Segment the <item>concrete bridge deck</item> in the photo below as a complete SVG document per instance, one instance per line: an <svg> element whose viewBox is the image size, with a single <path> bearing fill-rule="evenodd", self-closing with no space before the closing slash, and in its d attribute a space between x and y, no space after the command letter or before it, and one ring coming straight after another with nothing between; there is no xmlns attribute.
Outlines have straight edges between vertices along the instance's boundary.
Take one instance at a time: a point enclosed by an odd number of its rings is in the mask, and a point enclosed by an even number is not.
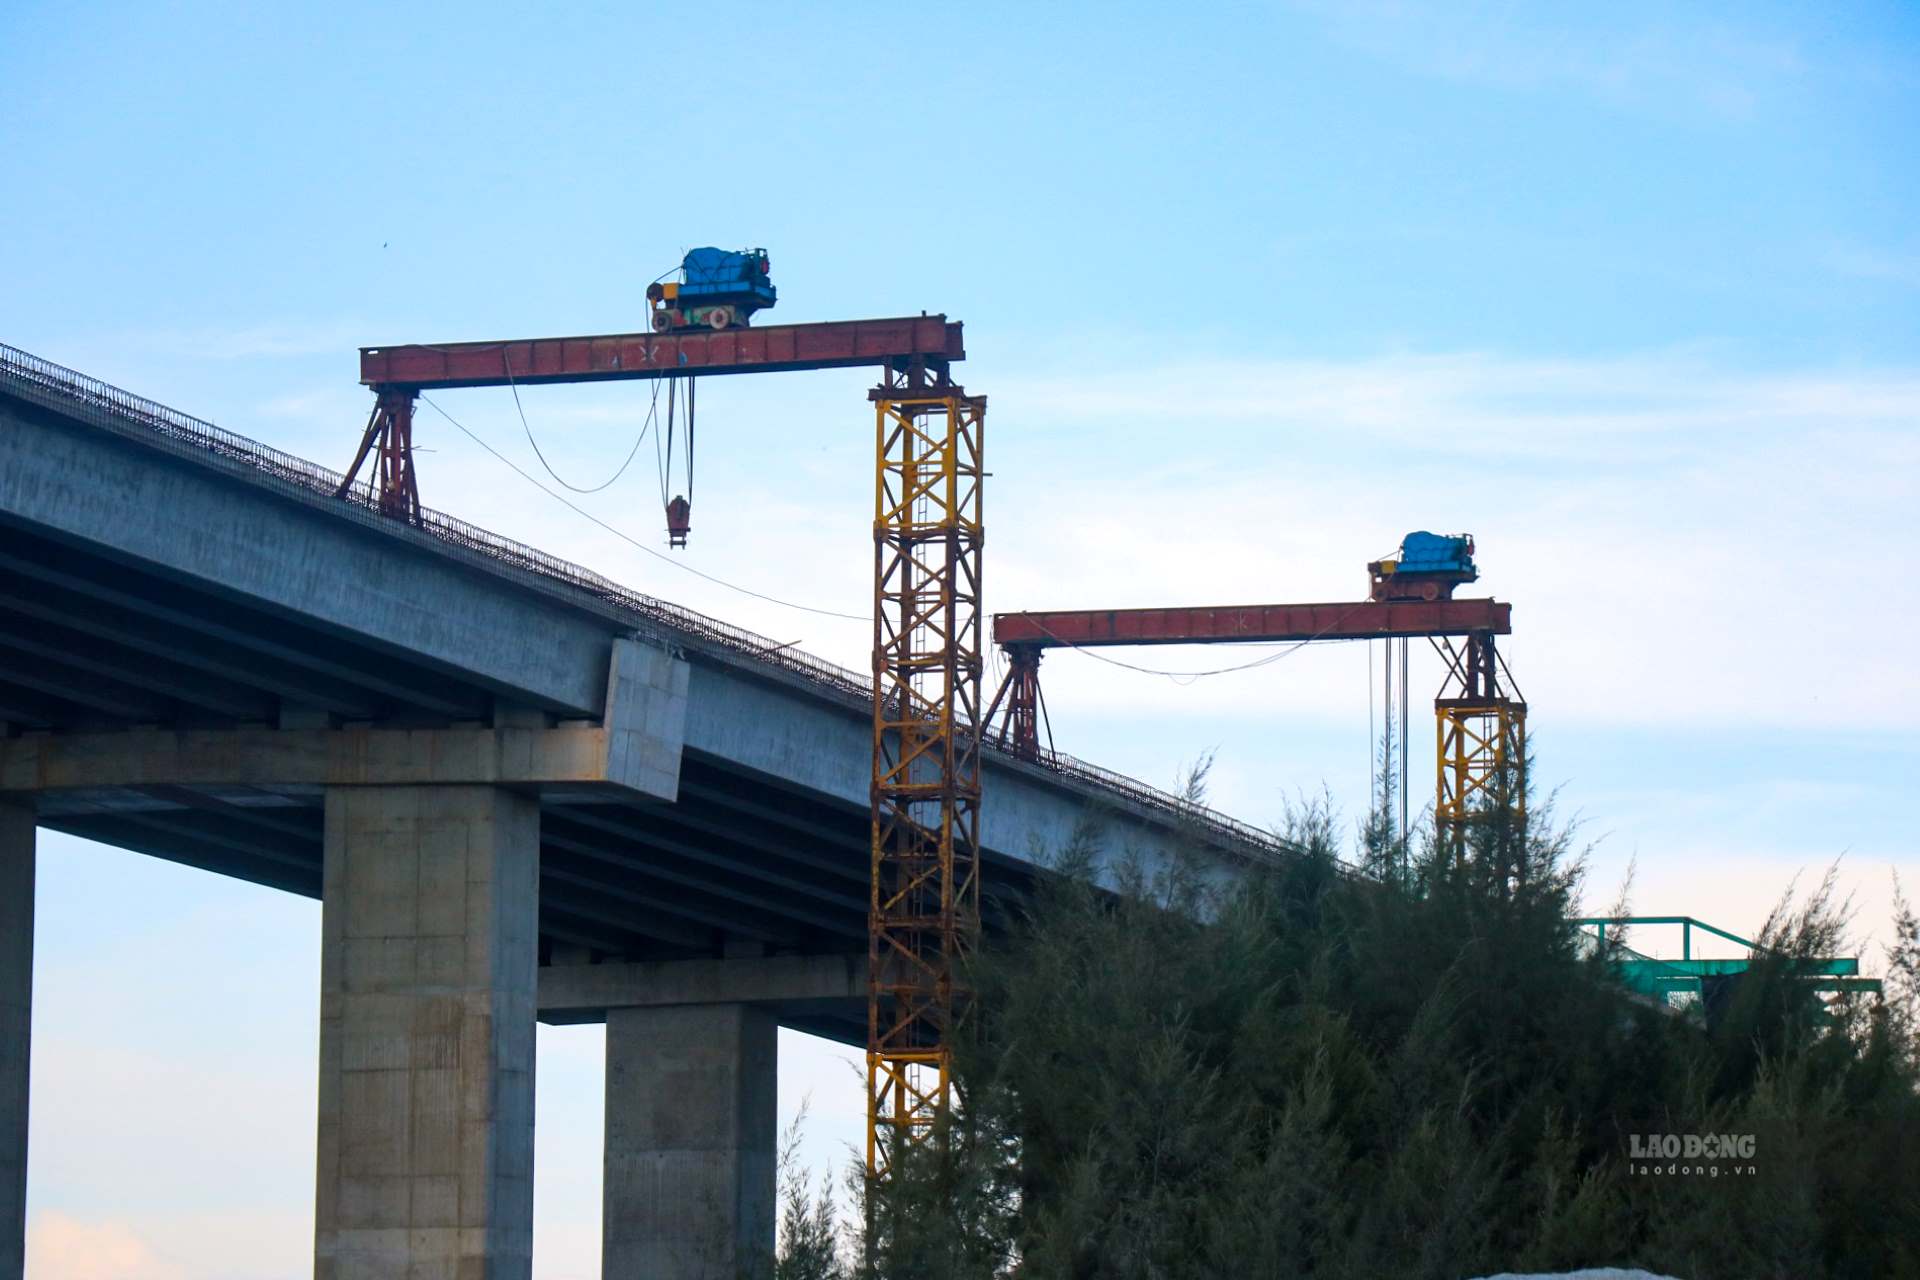
<svg viewBox="0 0 1920 1280"><path fill-rule="evenodd" d="M531 1020L609 1020L609 1274L716 1275L691 1257L689 1215L631 1153L694 1150L639 1119L679 1052L734 1045L726 1071L761 1081L713 1112L711 1130L753 1132L701 1164L734 1199L711 1255L733 1259L770 1225L771 1029L777 1022L856 1045L863 1041L871 704L867 679L436 513L409 527L334 494L338 475L10 348L0 348L0 787L13 896L30 902L33 823L327 901L323 1016L347 1020L323 1039L320 1275L381 1275L441 1255L483 1259L486 1275L522 1275L521 1171L531 1176ZM990 750L982 761L984 884L1016 890L1078 832L1111 854L1203 849L1225 866L1285 855L1275 837L1063 756L1035 765ZM379 1175L354 1173L355 1108L376 1128L402 1103L364 1096L382 1072L407 1072L419 1115L423 1044L494 1037L455 1056L467 1074L433 1086L491 1098L496 1113L447 1139L492 1171L436 1169L433 1143L365 1156ZM24 1156L27 976L0 947L0 1012L20 1025L0 1049L0 1277L18 1255ZM444 1218L459 1229L481 1228L413 1245L405 1231ZM635 1090L634 1113L613 1114L616 1080ZM417 1024L431 1013L455 1028L436 1039ZM468 918L431 921L462 896ZM355 1017L402 1021L356 1033Z"/></svg>

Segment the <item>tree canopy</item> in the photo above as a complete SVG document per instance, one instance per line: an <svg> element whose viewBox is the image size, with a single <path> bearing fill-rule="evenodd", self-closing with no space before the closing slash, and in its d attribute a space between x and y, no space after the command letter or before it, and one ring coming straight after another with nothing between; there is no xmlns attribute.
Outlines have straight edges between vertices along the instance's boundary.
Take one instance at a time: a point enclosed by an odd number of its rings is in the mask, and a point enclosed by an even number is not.
<svg viewBox="0 0 1920 1280"><path fill-rule="evenodd" d="M958 1066L960 1099L944 1157L897 1155L895 1176L856 1209L861 1228L834 1249L831 1208L790 1178L781 1280L847 1276L1152 1280L1225 1276L1458 1277L1600 1265L1636 1266L1697 1279L1920 1276L1920 1055L1916 1033L1920 943L1912 910L1900 904L1884 997L1815 998L1804 978L1805 962L1842 946L1847 914L1829 878L1800 900L1786 898L1759 934L1756 963L1710 1010L1670 1010L1630 993L1611 976L1610 956L1569 926L1584 860L1548 803L1529 809L1519 782L1462 831L1407 850L1377 814L1362 825L1352 862L1340 858L1338 824L1324 803L1300 807L1286 824L1299 856L1222 882L1195 861L1156 867L1098 858L1090 841L1062 851L1010 934L972 965L977 996ZM1635 1159L1648 1135L1752 1135L1745 1158Z"/></svg>

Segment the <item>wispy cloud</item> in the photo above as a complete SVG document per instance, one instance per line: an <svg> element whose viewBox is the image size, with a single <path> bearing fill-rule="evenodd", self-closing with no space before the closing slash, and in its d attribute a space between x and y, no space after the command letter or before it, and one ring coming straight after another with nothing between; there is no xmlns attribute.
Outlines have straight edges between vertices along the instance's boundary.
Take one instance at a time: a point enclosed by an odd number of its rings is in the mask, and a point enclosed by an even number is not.
<svg viewBox="0 0 1920 1280"><path fill-rule="evenodd" d="M1888 549L1903 545L1920 492L1920 373L1899 369L1872 373L1743 371L1684 353L1587 361L1514 359L1488 354L1389 356L1371 360L1219 362L1018 381L1004 396L998 438L1021 437L1034 452L995 489L993 582L996 609L1354 598L1364 563L1416 527L1478 534L1487 590L1514 601L1523 688L1560 722L1896 728L1920 716L1920 678L1883 638L1920 625L1920 594L1887 574ZM1324 659L1307 659L1185 688L1062 659L1049 675L1078 702L1205 714L1351 713L1351 690L1326 688ZM1218 666L1203 655L1168 655L1165 668ZM1143 475L1138 461L1158 437L1165 463ZM1034 484L1033 472L1074 475L1073 484Z"/></svg>
<svg viewBox="0 0 1920 1280"><path fill-rule="evenodd" d="M1400 0L1302 0L1296 7L1319 17L1342 43L1413 71L1453 81L1521 91L1572 88L1616 104L1660 108L1684 107L1733 118L1749 116L1771 90L1806 71L1804 56L1793 42L1758 37L1723 24L1690 20L1684 11L1663 6L1643 9L1639 21L1616 7L1597 20L1582 21L1559 6L1421 6Z"/></svg>
<svg viewBox="0 0 1920 1280"><path fill-rule="evenodd" d="M1124 376L1080 375L1018 378L1001 395L1020 415L1033 417L1052 430L1136 420L1156 415L1169 422L1203 421L1228 428L1301 428L1429 451L1497 450L1504 458L1624 459L1622 447L1699 451L1706 434L1792 433L1848 427L1871 430L1911 427L1920 421L1920 371L1845 372L1741 370L1686 351L1588 359L1537 359L1471 352L1392 354L1368 359L1182 361L1128 369Z"/></svg>

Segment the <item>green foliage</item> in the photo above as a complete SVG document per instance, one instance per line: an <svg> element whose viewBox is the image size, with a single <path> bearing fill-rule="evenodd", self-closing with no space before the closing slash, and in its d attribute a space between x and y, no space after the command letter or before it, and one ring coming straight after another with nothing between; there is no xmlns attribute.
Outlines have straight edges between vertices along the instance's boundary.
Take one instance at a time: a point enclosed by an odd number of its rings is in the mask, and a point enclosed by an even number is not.
<svg viewBox="0 0 1920 1280"><path fill-rule="evenodd" d="M839 1280L844 1275L839 1230L831 1178L825 1175L816 1188L808 1170L799 1162L798 1153L808 1109L805 1104L781 1138L777 1166L779 1204L778 1247L771 1280Z"/></svg>
<svg viewBox="0 0 1920 1280"><path fill-rule="evenodd" d="M1920 927L1902 902L1885 1001L1821 1008L1798 977L1798 965L1842 950L1847 913L1828 880L1802 901L1784 900L1758 937L1770 954L1705 1017L1674 1015L1628 995L1569 926L1583 859L1548 802L1526 811L1517 781L1452 844L1431 837L1411 856L1361 830L1361 858L1386 875L1360 876L1339 860L1329 805L1303 804L1286 824L1301 856L1224 883L1196 863L1155 868L1100 859L1089 844L1064 851L1009 939L974 965L975 1023L960 1050L961 1103L948 1156L908 1159L862 1214L870 1227L847 1274L892 1278L1138 1280L1220 1276L1457 1277L1518 1269L1630 1264L1694 1278L1920 1276L1920 1108L1915 1031L1920 990ZM1738 1176L1671 1178L1633 1172L1633 1134L1755 1134L1756 1151Z"/></svg>

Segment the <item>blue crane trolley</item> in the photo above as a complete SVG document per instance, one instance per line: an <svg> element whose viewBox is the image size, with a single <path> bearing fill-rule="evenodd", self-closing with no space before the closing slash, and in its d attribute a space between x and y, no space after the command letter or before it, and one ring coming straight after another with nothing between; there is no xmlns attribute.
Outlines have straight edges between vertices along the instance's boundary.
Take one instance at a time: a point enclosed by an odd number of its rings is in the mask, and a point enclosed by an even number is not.
<svg viewBox="0 0 1920 1280"><path fill-rule="evenodd" d="M1471 535L1437 535L1423 530L1404 535L1397 557L1369 563L1368 569L1371 579L1370 597L1376 601L1405 600L1434 600L1451 597L1456 586L1477 580L1477 569L1473 561L1474 543Z"/></svg>
<svg viewBox="0 0 1920 1280"><path fill-rule="evenodd" d="M648 287L647 296L652 305L651 326L656 333L702 329L723 330L748 326L752 313L775 304L778 294L769 277L769 259L764 249L756 248L734 252L705 246L691 250L683 257L680 282L656 282Z"/></svg>

